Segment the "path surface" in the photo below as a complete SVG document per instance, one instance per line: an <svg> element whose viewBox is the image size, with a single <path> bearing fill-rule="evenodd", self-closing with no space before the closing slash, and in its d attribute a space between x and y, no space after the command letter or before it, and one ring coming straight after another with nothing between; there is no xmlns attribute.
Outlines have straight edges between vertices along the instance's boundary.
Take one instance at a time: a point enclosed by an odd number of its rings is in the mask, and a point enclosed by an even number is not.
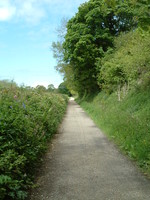
<svg viewBox="0 0 150 200"><path fill-rule="evenodd" d="M150 181L140 174L134 165L127 158L120 154L114 145L106 139L106 138L89 117L85 113L74 101L70 101L67 112L59 132L53 141L53 146L46 156L44 165L37 182L41 186L33 191L30 199L33 200L104 200L150 200Z"/></svg>

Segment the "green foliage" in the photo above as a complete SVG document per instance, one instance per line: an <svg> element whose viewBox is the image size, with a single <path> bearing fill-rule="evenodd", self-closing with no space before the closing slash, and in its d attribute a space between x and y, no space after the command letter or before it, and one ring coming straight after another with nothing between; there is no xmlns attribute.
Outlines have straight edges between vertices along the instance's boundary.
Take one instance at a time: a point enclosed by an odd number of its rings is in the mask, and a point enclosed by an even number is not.
<svg viewBox="0 0 150 200"><path fill-rule="evenodd" d="M47 92L44 92L44 90L23 88L11 87L5 87L0 89L0 155L1 153L0 162L0 195L1 199L9 199L22 200L26 198L27 194L27 189L32 185L33 175L34 169L35 169L40 157L46 149L47 140L49 140L56 131L65 111L67 102L67 98L61 95Z"/></svg>
<svg viewBox="0 0 150 200"><path fill-rule="evenodd" d="M86 100L82 100L81 105L87 112L92 118L95 122L109 137L115 141L126 154L133 159L135 159L140 167L146 172L150 175L150 100L149 102L150 96L150 92L149 88L143 90L143 88L138 89L130 91L128 95L120 102L117 99L116 92L109 95L103 92L99 93L96 97L92 98L87 98Z"/></svg>
<svg viewBox="0 0 150 200"><path fill-rule="evenodd" d="M47 91L52 92L56 91L55 90L55 88L53 84L49 84L48 87Z"/></svg>
<svg viewBox="0 0 150 200"><path fill-rule="evenodd" d="M8 88L13 87L17 87L17 85L14 81L6 80L0 80L0 88L4 88L2 87Z"/></svg>
<svg viewBox="0 0 150 200"><path fill-rule="evenodd" d="M140 30L145 38L145 31L149 34L150 20L150 11L149 0L124 0L126 1L119 0L115 1L115 0L90 0L80 6L76 15L69 20L67 24L67 30L66 34L63 34L63 40L53 44L54 57L56 58L58 63L57 68L60 72L64 74L64 79L70 89L78 92L79 96L84 96L84 94L89 94L98 90L98 86L107 88L110 90L110 86L112 83L112 92L117 87L121 88L124 83L128 85L128 81L134 82L137 76L138 76L137 63L146 57L146 53L140 56L141 60L135 61L135 57L140 55L141 51L140 50L136 52L136 48L142 49L146 52L144 45L148 39L149 35L144 40L143 46L141 45L142 39L137 33L136 29ZM130 77L128 72L133 67ZM123 47L119 47L119 43L123 43ZM126 33L123 35L119 37L120 33ZM131 34L126 34L132 30ZM125 47L125 39L127 43ZM64 29L66 32L66 25ZM115 41L115 47L114 47L114 39ZM120 55L118 54L121 49ZM98 82L96 81L98 76ZM143 66L144 61L142 61Z"/></svg>
<svg viewBox="0 0 150 200"><path fill-rule="evenodd" d="M127 34L123 34L117 38L116 37L115 44L115 49L112 54L112 51L108 52L107 53L103 59L99 59L99 62L97 62L97 65L100 69L100 73L98 76L98 81L100 86L110 91L116 91L119 84L122 88L126 82L129 85L149 85L150 67L150 39L149 41L150 34L146 32L142 32L142 35L138 29L137 31L131 32Z"/></svg>
<svg viewBox="0 0 150 200"><path fill-rule="evenodd" d="M58 87L58 92L62 94L67 94L65 95L71 96L71 94L67 87L65 82L62 82Z"/></svg>
<svg viewBox="0 0 150 200"><path fill-rule="evenodd" d="M139 28L140 26L143 30L150 31L150 1L148 0L130 0L128 3L130 7L131 8L134 15L134 19L138 26Z"/></svg>
<svg viewBox="0 0 150 200"><path fill-rule="evenodd" d="M113 46L114 37L121 32L125 32L131 29L134 25L133 14L129 8L127 4L119 0L117 2L112 0L110 1L102 0L104 1L95 0L91 0L79 6L78 12L75 16L68 21L67 26L67 32L63 42L52 43L54 55L58 63L57 68L60 72L64 74L67 87L77 91L80 96L82 96L98 90L97 77L97 70L96 63L98 58L102 58L109 48ZM71 71L71 79L69 74Z"/></svg>
<svg viewBox="0 0 150 200"><path fill-rule="evenodd" d="M41 92L44 91L42 92L46 91L46 89L43 85L37 85L36 88L39 92Z"/></svg>

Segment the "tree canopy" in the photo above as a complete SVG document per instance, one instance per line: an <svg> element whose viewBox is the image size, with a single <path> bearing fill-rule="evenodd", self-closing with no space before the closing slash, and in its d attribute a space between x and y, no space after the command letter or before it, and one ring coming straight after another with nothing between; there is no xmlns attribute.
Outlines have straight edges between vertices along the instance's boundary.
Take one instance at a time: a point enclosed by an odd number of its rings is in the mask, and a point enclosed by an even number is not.
<svg viewBox="0 0 150 200"><path fill-rule="evenodd" d="M71 96L71 94L67 87L65 82L62 82L58 87L58 92L62 94L67 94L65 95Z"/></svg>
<svg viewBox="0 0 150 200"><path fill-rule="evenodd" d="M113 51L115 51L116 38L118 38L121 33L127 34L130 31L135 31L139 27L145 30L149 30L149 7L148 0L140 1L142 0L123 0L101 0L103 1L95 0L89 0L88 2L84 3L79 7L78 11L75 16L68 21L66 26L67 30L65 34L64 39L53 44L53 48L54 54L58 62L57 69L64 74L64 79L69 88L77 91L80 96L99 90L101 86L100 82L106 82L103 80L104 76L100 81L100 73L102 73L101 68L104 69L100 63L104 61L105 56L108 56ZM123 70L121 65L116 69L115 74L119 74L120 80L124 78ZM112 67L107 64L108 69L110 66L110 72Z"/></svg>

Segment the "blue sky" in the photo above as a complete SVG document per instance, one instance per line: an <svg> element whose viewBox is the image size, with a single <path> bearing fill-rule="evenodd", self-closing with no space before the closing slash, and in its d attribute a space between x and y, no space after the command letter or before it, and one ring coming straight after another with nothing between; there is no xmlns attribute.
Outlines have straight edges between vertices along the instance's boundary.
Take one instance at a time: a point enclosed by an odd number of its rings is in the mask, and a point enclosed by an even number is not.
<svg viewBox="0 0 150 200"><path fill-rule="evenodd" d="M87 0L0 0L0 80L6 79L13 80L20 85L21 84L28 86L44 85L45 86L52 84L56 87L62 82L63 78L55 69L56 61L53 57L53 52L50 50L52 41L57 41L57 34L56 30L60 24L62 18L70 18L75 15L77 11L80 4L85 2Z"/></svg>

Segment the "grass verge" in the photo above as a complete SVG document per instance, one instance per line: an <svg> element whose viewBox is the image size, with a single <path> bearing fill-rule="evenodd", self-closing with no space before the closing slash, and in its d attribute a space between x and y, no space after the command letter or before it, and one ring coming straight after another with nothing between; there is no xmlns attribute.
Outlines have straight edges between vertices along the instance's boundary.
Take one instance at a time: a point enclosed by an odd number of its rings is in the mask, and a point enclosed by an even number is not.
<svg viewBox="0 0 150 200"><path fill-rule="evenodd" d="M142 89L138 89L130 91L126 97L119 102L115 93L109 95L103 92L100 93L94 97L89 97L81 101L78 101L82 108L86 111L96 124L99 127L107 134L109 138L110 138L132 159L136 161L142 170L148 175L150 175L150 92L149 87L143 91Z"/></svg>

